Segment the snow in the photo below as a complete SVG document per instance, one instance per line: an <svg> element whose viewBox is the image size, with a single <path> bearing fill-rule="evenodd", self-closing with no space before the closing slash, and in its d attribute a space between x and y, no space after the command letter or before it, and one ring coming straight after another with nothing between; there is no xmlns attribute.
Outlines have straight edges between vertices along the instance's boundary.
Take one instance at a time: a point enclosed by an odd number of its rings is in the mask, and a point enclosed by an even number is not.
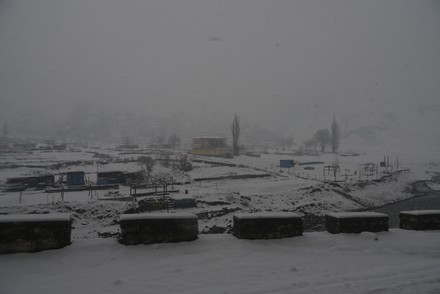
<svg viewBox="0 0 440 294"><path fill-rule="evenodd" d="M203 178L219 177L224 176L250 175L260 175L265 173L254 169L248 168L237 168L231 169L231 167L223 166L211 166L207 165L207 166L195 168L194 170L189 173L191 175L192 179Z"/></svg>
<svg viewBox="0 0 440 294"><path fill-rule="evenodd" d="M19 204L19 193L5 193L0 196L0 213L72 213L73 223L72 238L73 244L60 250L54 250L31 254L0 255L0 293L207 293L399 293L437 293L440 288L440 232L419 232L396 230L374 234L365 233L332 235L325 233L304 233L304 236L279 240L239 240L229 235L200 235L197 241L185 243L126 246L117 243L116 237L119 230L118 219L126 209L133 207L134 203L110 201L103 203L96 199L106 191L97 191L95 195L89 195L87 191L64 193L64 203L58 193L47 195L40 191L25 191ZM199 202L197 208L172 211L177 213L212 213L226 208L256 215L270 213L277 215L284 210L323 214L331 212L359 209L369 206L379 206L412 197L406 190L408 184L416 180L428 179L439 170L439 165L428 162L407 161L410 170L388 178L383 182L357 186L355 176L351 177L342 189L321 182L322 174L320 169L304 172L301 166L281 171L277 165L286 155L263 154L261 158L242 156L228 160L214 158L210 160L246 166L242 167L215 166L197 163L194 170L186 175L180 175L181 179L255 173L271 173L269 178L210 181L189 184L175 187L190 192L183 197L192 197L199 201L222 201L230 203L216 207ZM226 226L232 224L232 213L199 220L199 231L215 226ZM354 171L360 163L380 156L373 152L361 156L340 158L341 163ZM136 171L141 167L134 162L99 165L99 170ZM32 172L29 168L1 169L2 180L9 175L26 175ZM298 161L331 161L333 156L327 154L318 156L291 157ZM90 159L87 152L71 154L71 161ZM93 180L96 165L81 166ZM354 202L335 192L335 189L352 195L359 203ZM167 172L171 171L156 164L153 172ZM128 195L128 188L120 186L120 195ZM98 152L119 155L104 148ZM27 154L21 161L38 156ZM108 239L96 238L104 234L111 235ZM67 167L59 169L60 173L71 169ZM58 158L53 163L63 161L63 155ZM39 166L40 158L31 163Z"/></svg>
<svg viewBox="0 0 440 294"><path fill-rule="evenodd" d="M51 214L30 214L26 215L22 214L0 215L0 223L23 222L44 222L49 221L53 222L57 221L70 222L72 218L70 214L62 213L53 213Z"/></svg>
<svg viewBox="0 0 440 294"><path fill-rule="evenodd" d="M383 217L387 217L387 215L382 213L372 212L340 212L336 213L328 213L327 215L331 217L340 219L343 218L370 218Z"/></svg>
<svg viewBox="0 0 440 294"><path fill-rule="evenodd" d="M433 190L438 191L440 191L440 184L438 183L427 183L428 187Z"/></svg>
<svg viewBox="0 0 440 294"><path fill-rule="evenodd" d="M139 220L144 219L197 219L197 216L192 214L176 213L163 214L153 213L147 213L149 214L143 213L145 214L123 214L120 216L120 220L123 221Z"/></svg>
<svg viewBox="0 0 440 294"><path fill-rule="evenodd" d="M333 176L323 175L323 165L329 165L335 160L335 156L329 153L310 155L293 155L293 151L272 150L260 157L252 157L243 155L229 159L195 156L188 156L199 161L193 163L194 170L187 172L182 172L169 167L164 167L157 160L153 170L153 176L171 175L176 181L187 184L173 186L181 193L171 193L171 198L194 198L198 207L192 208L170 210L174 213L182 212L205 216L199 219L199 232L204 232L215 226L230 229L233 213L277 213L286 212L324 216L326 213L370 209L413 197L410 184L418 180L429 180L440 173L440 164L437 159L437 150L426 151L416 150L404 156L395 151L391 152L385 147L379 148L372 146L344 146L344 151L356 152L357 156L339 156L338 161L342 169L335 182ZM74 230L72 232L72 239L94 238L103 234L114 236L118 233L117 223L121 214L136 206L136 202L99 201L107 191L82 191L59 193L47 194L43 191L29 190L22 192L0 192L0 214L72 213ZM155 159L160 159L160 150L134 150L129 154L118 151L111 145L83 147L80 152L45 152L39 151L20 153L0 154L0 180L4 183L6 178L51 173L57 175L72 170L84 170L88 179L92 182L96 180L96 171L119 171L135 172L145 168L135 160L140 156L148 155ZM384 168L379 168L378 173L367 178L354 173L362 163L383 160L384 154L389 154L391 163L399 155L399 173L387 174ZM314 170L304 170L304 166L299 164L290 169L280 169L279 164L280 159L293 159L296 163L315 162L324 162L324 164L313 164ZM222 179L196 182L193 179L244 175L262 175L269 173L268 177L240 179ZM120 197L129 196L130 187L120 186L118 190ZM172 151L171 159L182 151ZM99 153L105 160L94 156ZM436 181L430 181L430 186L434 185ZM137 200L145 199L140 196Z"/></svg>
<svg viewBox="0 0 440 294"><path fill-rule="evenodd" d="M242 294L277 293L369 294L378 293L440 293L440 231L421 232L396 229L374 234L342 234L334 235L324 232L305 233L300 237L272 240L241 240L229 235L201 235L198 240L190 242L127 246L119 244L115 239L98 239L76 240L66 248L29 254L16 254L0 255L0 292L9 294L88 293L178 293L182 294L215 293L238 293Z"/></svg>
<svg viewBox="0 0 440 294"><path fill-rule="evenodd" d="M413 215L417 216L426 215L440 215L440 210L414 210L412 211L402 211L399 213L404 214Z"/></svg>
<svg viewBox="0 0 440 294"><path fill-rule="evenodd" d="M72 245L62 249L29 254L0 255L0 293L237 293L436 293L440 291L440 231L423 232L395 230L389 232L333 235L323 232L304 233L305 236L278 240L239 240L228 234L212 235L200 234L198 240L184 243L125 246L117 243L121 219L140 216L124 216L126 210L137 207L136 202L99 201L107 191L83 191L59 193L47 194L42 191L25 190L20 197L20 192L0 192L0 214L42 214L45 218L52 214L67 213L72 215ZM368 178L355 173L362 163L379 161L389 154L391 162L398 157L385 149L368 146L364 150L353 147L358 156L340 156L338 160L343 172L336 176L323 174L323 166L331 164L336 158L331 154L297 156L272 150L260 157L239 156L232 159L202 158L208 162L216 162L224 165L202 162L193 162L194 170L185 173L161 166L157 161L152 175L172 175L176 181L189 183L173 187L182 191L188 190L188 194L177 193L169 195L174 198L194 198L198 207L158 212L147 217L179 217L183 214L198 215L199 232L208 232L215 226L226 229L231 228L234 214L252 217L261 217L302 214L324 215L329 213L368 209L413 197L410 184L419 180L430 180L440 174L440 163L437 158L438 149L426 152L419 150L414 154L399 155L399 173L388 174L383 168ZM116 170L134 172L144 168L135 161L139 154L124 154L104 145L96 148L83 148L81 152L37 152L13 154L0 154L0 179L3 183L6 178L47 173L58 174L73 170L84 170L91 181L96 179L97 161L99 172ZM302 164L290 169L279 169L279 159L292 159L296 162L325 162L312 166L315 170L305 170ZM269 174L265 178L227 179L194 182L195 178ZM108 163L94 157L93 152L110 156ZM129 195L129 187L119 186L120 197ZM141 153L159 159L157 153ZM439 185L433 180L428 186Z"/></svg>

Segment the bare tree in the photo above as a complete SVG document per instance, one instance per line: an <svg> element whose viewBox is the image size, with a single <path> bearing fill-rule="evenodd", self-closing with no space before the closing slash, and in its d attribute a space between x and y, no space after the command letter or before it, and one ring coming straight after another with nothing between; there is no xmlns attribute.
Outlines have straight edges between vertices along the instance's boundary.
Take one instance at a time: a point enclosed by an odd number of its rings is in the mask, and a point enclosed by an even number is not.
<svg viewBox="0 0 440 294"><path fill-rule="evenodd" d="M181 142L181 141L180 137L176 134L172 134L169 138L168 140L168 144L172 146L174 148L179 147Z"/></svg>
<svg viewBox="0 0 440 294"><path fill-rule="evenodd" d="M340 172L339 159L337 155L335 155L334 161L332 163L334 179L335 183L337 179L337 174Z"/></svg>
<svg viewBox="0 0 440 294"><path fill-rule="evenodd" d="M313 146L316 150L317 141L313 138L312 139L308 139L303 142L303 144L306 150L311 150Z"/></svg>
<svg viewBox="0 0 440 294"><path fill-rule="evenodd" d="M322 152L325 152L326 147L329 143L330 145L330 133L328 129L321 129L317 131L316 132L313 137L313 138L320 146Z"/></svg>
<svg viewBox="0 0 440 294"><path fill-rule="evenodd" d="M310 140L306 140L303 142L303 146L305 150L309 150L311 148L311 144Z"/></svg>
<svg viewBox="0 0 440 294"><path fill-rule="evenodd" d="M163 146L165 143L165 135L160 135L156 137L156 141L159 146Z"/></svg>
<svg viewBox="0 0 440 294"><path fill-rule="evenodd" d="M179 159L178 160L178 166L177 166L180 171L188 172L192 170L193 168L192 164L188 159L187 155L181 155Z"/></svg>
<svg viewBox="0 0 440 294"><path fill-rule="evenodd" d="M162 165L167 168L170 166L170 156L169 154L165 154L164 158L162 160Z"/></svg>
<svg viewBox="0 0 440 294"><path fill-rule="evenodd" d="M239 154L239 147L238 142L240 134L240 121L238 116L236 115L238 114L234 114L234 117L231 128L232 132L233 146L233 152L234 156L238 156Z"/></svg>
<svg viewBox="0 0 440 294"><path fill-rule="evenodd" d="M283 137L285 138L280 139L280 142L283 148L285 148L287 147L289 150L293 144L294 146L294 140L293 136L289 135L287 136Z"/></svg>
<svg viewBox="0 0 440 294"><path fill-rule="evenodd" d="M286 137L285 140L286 143L289 149L291 148L291 146L295 144L293 136L290 135Z"/></svg>
<svg viewBox="0 0 440 294"><path fill-rule="evenodd" d="M153 169L154 165L154 160L149 156L140 156L138 159L139 163L145 165L146 171L147 169L148 176L150 175Z"/></svg>
<svg viewBox="0 0 440 294"><path fill-rule="evenodd" d="M123 141L123 145L126 146L132 145L131 144L131 139L127 136L125 137L124 137Z"/></svg>
<svg viewBox="0 0 440 294"><path fill-rule="evenodd" d="M335 153L338 151L340 139L340 130L339 126L336 121L334 116L331 128L331 142L332 152Z"/></svg>
<svg viewBox="0 0 440 294"><path fill-rule="evenodd" d="M312 144L314 150L316 151L318 148L319 143L316 138L313 137L309 140L311 140L311 144Z"/></svg>

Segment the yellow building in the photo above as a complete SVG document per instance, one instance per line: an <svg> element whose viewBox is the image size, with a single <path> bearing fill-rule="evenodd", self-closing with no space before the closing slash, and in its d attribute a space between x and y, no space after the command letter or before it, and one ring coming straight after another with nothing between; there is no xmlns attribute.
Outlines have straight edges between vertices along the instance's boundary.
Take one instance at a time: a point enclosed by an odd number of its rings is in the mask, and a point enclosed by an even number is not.
<svg viewBox="0 0 440 294"><path fill-rule="evenodd" d="M222 137L198 137L193 139L191 154L197 155L212 156L225 157L232 156L232 151L231 147L227 146L226 142L226 138Z"/></svg>

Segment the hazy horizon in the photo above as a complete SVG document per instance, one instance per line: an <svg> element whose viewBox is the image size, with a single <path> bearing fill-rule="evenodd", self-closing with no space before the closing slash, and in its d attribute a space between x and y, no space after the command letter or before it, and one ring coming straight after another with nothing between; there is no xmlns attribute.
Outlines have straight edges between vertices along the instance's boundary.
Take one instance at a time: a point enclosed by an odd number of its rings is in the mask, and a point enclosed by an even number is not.
<svg viewBox="0 0 440 294"><path fill-rule="evenodd" d="M430 144L440 144L440 140L432 135L438 134L440 106L440 1L355 1L351 0L249 1L170 0L152 1L81 0L73 1L44 0L38 1L0 1L0 117L12 125L25 118L29 127L40 126L47 129L64 123L88 107L87 113L106 113L111 118L116 112L136 116L143 114L152 120L177 117L176 127L192 120L229 124L236 112L245 123L301 138L321 127L328 127L335 115L346 130L364 127L379 127L384 124L404 129L401 134L424 133L432 140Z"/></svg>

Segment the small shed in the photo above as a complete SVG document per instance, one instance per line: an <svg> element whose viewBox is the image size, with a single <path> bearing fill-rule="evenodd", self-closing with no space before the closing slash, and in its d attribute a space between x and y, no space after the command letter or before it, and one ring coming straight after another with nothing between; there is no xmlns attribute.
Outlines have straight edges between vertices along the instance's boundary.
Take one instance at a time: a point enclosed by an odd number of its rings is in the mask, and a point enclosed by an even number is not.
<svg viewBox="0 0 440 294"><path fill-rule="evenodd" d="M97 175L97 185L103 185L116 184L127 185L131 183L135 182L139 180L143 180L145 175L144 175L143 171L132 172L114 171L107 171L103 172L98 172Z"/></svg>
<svg viewBox="0 0 440 294"><path fill-rule="evenodd" d="M49 185L53 185L55 183L55 179L54 175L48 174L46 175L41 175L37 177L37 185L39 184L43 184L49 186Z"/></svg>
<svg viewBox="0 0 440 294"><path fill-rule="evenodd" d="M47 175L34 176L28 177L24 177L8 178L6 182L7 188L7 190L12 189L14 189L18 187L25 188L33 188L38 186L39 185L46 186L53 185L54 183L54 175L47 174Z"/></svg>

